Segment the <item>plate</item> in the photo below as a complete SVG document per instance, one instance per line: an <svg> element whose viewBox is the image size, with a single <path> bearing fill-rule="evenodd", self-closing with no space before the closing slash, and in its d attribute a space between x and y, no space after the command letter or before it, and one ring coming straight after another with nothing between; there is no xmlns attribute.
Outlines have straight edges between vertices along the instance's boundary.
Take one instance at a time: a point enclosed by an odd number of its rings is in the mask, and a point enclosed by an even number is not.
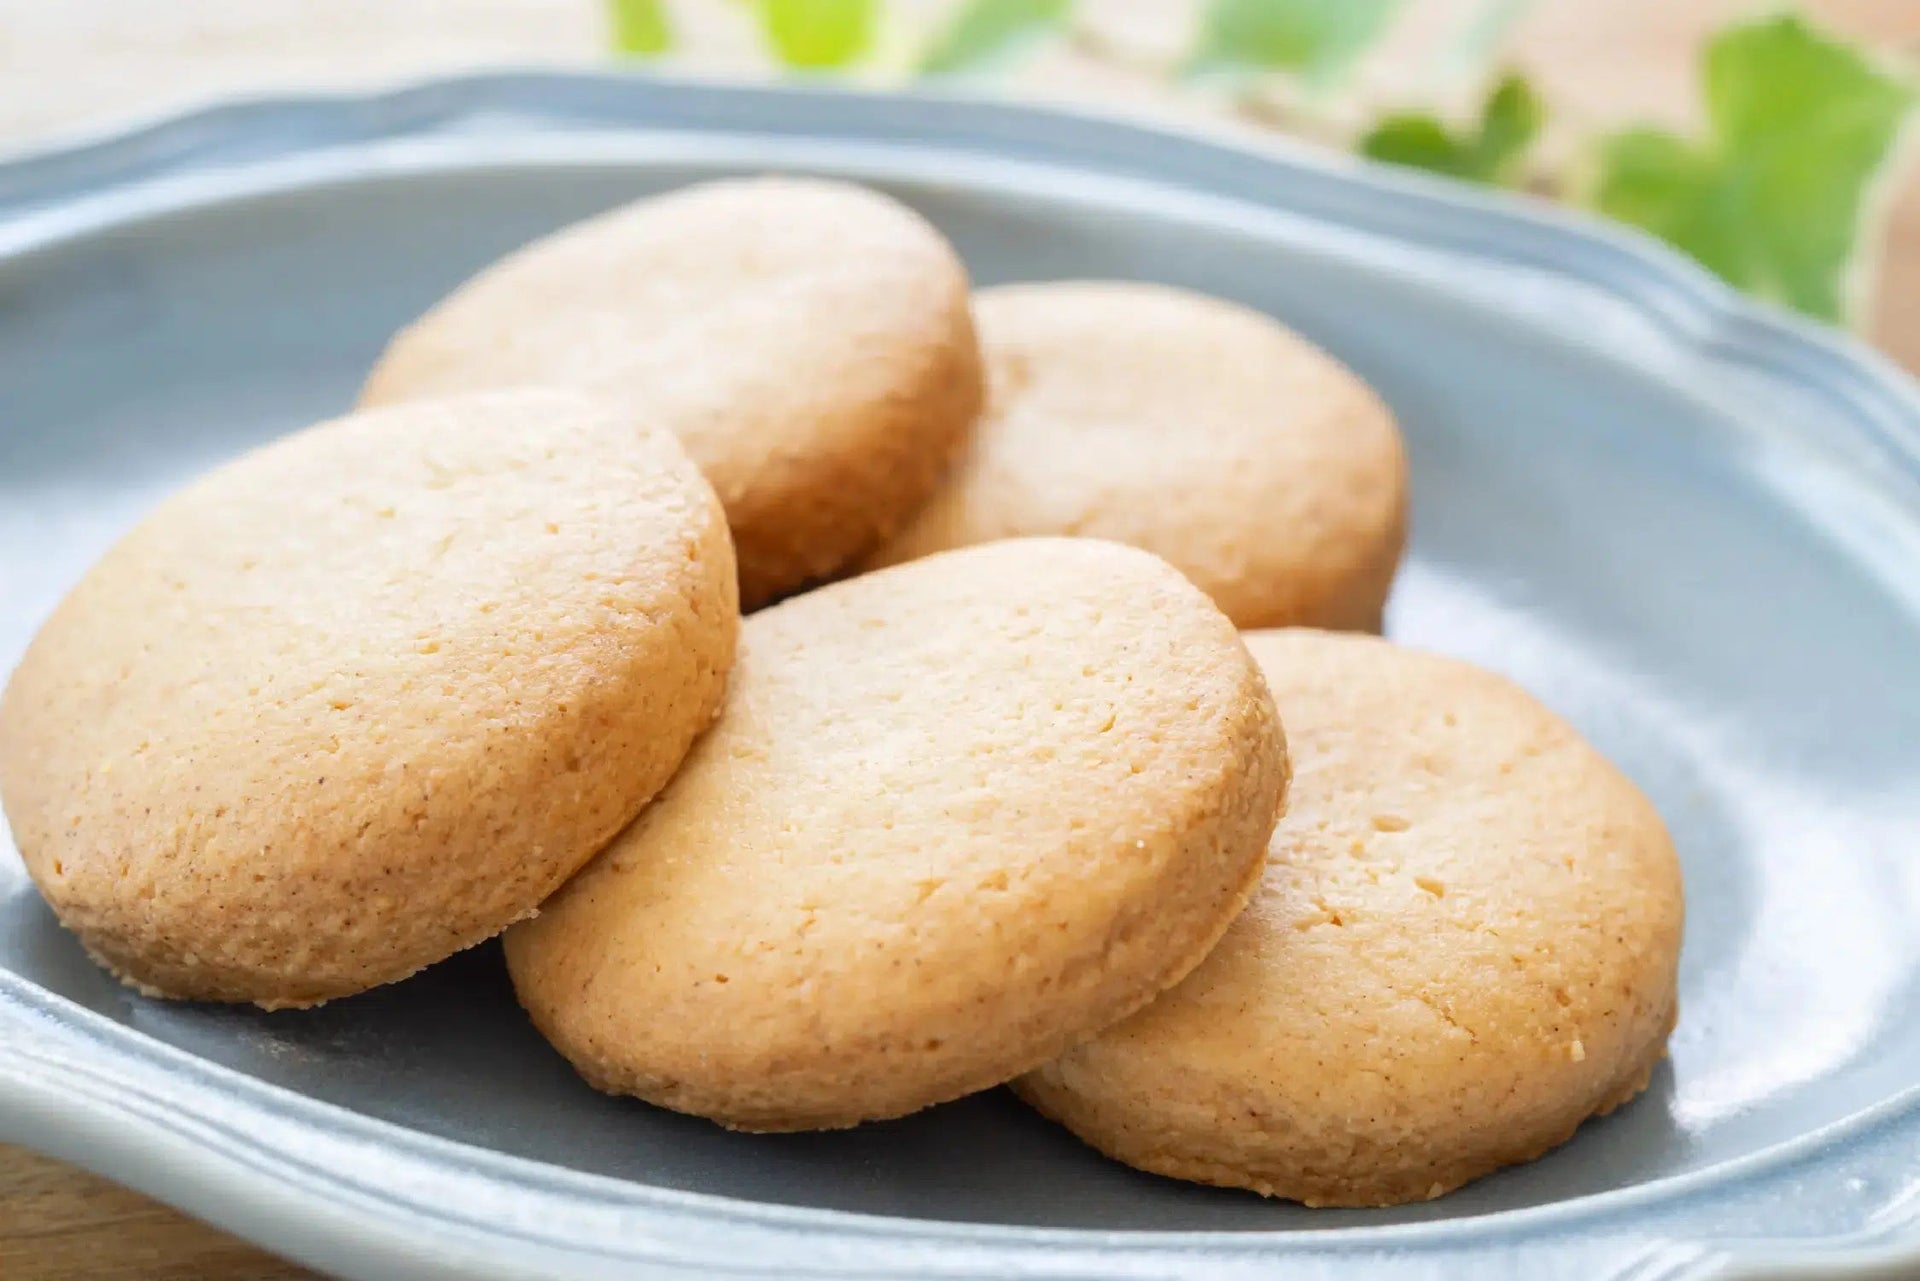
<svg viewBox="0 0 1920 1281"><path fill-rule="evenodd" d="M1652 795L1676 832L1690 889L1680 1028L1649 1095L1546 1158L1416 1208L1321 1212L1142 1175L1100 1158L999 1091L852 1133L753 1138L588 1090L517 1014L494 946L463 955L414 981L310 1012L281 1014L147 1002L97 972L32 891L11 848L0 850L0 1134L104 1172L304 1262L357 1278L893 1277L1494 1277L1913 1276L1920 1264L1920 395L1903 377L1850 343L1750 306L1654 245L1550 210L1313 154L1270 152L1012 105L688 85L618 76L503 75L435 83L386 95L241 103L0 168L0 661L10 663L63 589L115 535L186 477L261 440L345 408L385 337L480 264L540 232L630 198L719 174L792 169L854 177L899 194L947 230L981 282L1075 275L1157 279L1236 298L1275 314L1341 355L1386 395L1406 426L1415 480L1414 548L1390 609L1391 634L1508 672L1570 718Z"/></svg>

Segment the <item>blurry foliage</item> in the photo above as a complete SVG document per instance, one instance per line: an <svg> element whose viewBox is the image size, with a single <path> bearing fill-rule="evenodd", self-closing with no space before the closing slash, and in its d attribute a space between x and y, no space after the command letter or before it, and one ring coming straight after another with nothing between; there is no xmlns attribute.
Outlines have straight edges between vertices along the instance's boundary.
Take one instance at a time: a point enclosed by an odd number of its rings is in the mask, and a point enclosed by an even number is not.
<svg viewBox="0 0 1920 1281"><path fill-rule="evenodd" d="M1877 68L1862 53L1821 35L1790 15L1732 28L1710 43L1702 60L1708 135L1697 142L1643 127L1604 140L1592 203L1604 213L1652 232L1685 251L1738 287L1833 322L1845 319L1845 286L1872 186L1891 154L1915 99L1910 85Z"/></svg>
<svg viewBox="0 0 1920 1281"><path fill-rule="evenodd" d="M1707 134L1694 140L1653 128L1635 128L1598 140L1584 186L1554 181L1557 192L1660 236L1733 284L1825 320L1845 320L1848 275L1864 237L1875 183L1888 167L1916 98L1909 79L1787 13L1733 25L1710 42L1702 58ZM1273 82L1296 87L1308 102L1345 87L1356 64L1391 26L1405 0L1197 0L1189 56L1177 71L1186 79L1247 94ZM1475 119L1457 124L1420 110L1388 114L1360 133L1356 148L1369 157L1472 182L1519 187L1538 178L1528 163L1548 110L1525 76L1510 71L1492 88ZM1073 38L1073 0L964 0L941 27L897 64L922 77L1002 71L1049 40ZM808 71L848 69L876 59L885 0L734 0L754 12L771 56L786 67ZM1529 0L1487 0L1458 43L1442 55L1456 73L1480 74ZM652 57L670 49L673 34L659 0L609 0L613 43L623 53Z"/></svg>
<svg viewBox="0 0 1920 1281"><path fill-rule="evenodd" d="M667 51L672 45L672 34L659 0L609 0L609 19L612 42L615 50L622 54L634 56L655 56Z"/></svg>
<svg viewBox="0 0 1920 1281"><path fill-rule="evenodd" d="M959 10L918 61L921 72L930 75L964 73L995 69L1064 28L1070 12L1070 0L968 0Z"/></svg>
<svg viewBox="0 0 1920 1281"><path fill-rule="evenodd" d="M854 63L873 47L880 0L757 0L756 7L769 45L779 60L788 67L809 70L840 68Z"/></svg>
<svg viewBox="0 0 1920 1281"><path fill-rule="evenodd" d="M1356 61L1377 41L1401 7L1403 0L1213 0L1204 7L1200 31L1189 70L1192 75L1243 77L1277 71L1296 75L1307 88L1321 93L1335 88Z"/></svg>
<svg viewBox="0 0 1920 1281"><path fill-rule="evenodd" d="M1488 96L1477 122L1466 130L1454 131L1436 117L1422 113L1404 113L1387 116L1361 139L1359 150L1371 158L1427 170L1457 178L1494 185L1514 185L1526 152L1537 136L1545 117L1544 105L1524 76L1509 72Z"/></svg>

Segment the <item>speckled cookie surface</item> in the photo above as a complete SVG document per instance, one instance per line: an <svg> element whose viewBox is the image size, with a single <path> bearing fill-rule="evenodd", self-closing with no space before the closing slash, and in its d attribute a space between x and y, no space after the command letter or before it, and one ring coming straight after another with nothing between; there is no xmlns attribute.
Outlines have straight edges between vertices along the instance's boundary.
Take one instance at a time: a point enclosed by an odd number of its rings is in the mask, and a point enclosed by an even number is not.
<svg viewBox="0 0 1920 1281"><path fill-rule="evenodd" d="M1550 712L1505 680L1458 662L1398 648L1374 638L1303 632L1249 634L1287 728L1296 772L1289 811L1275 832L1263 886L1205 961L1182 983L1137 1015L1018 1082L1020 1094L1101 1150L1150 1171L1324 1205L1385 1205L1430 1198L1504 1165L1536 1157L1645 1088L1673 1024L1683 907L1677 858L1659 817L1636 789Z"/></svg>
<svg viewBox="0 0 1920 1281"><path fill-rule="evenodd" d="M829 1128L897 1115L999 1083L1130 1012L1188 971L1225 928L1257 880L1287 778L1284 741L1258 670L1225 617L1165 563L1133 549L1086 540L1028 540L960 551L823 588L748 618L726 711L655 805L602 856L505 942L515 988L536 1023L592 1084L749 1130Z"/></svg>
<svg viewBox="0 0 1920 1281"><path fill-rule="evenodd" d="M874 191L801 178L711 182L634 204L554 233L484 270L394 339L363 390L363 404L532 382L579 388L641 424L672 427L713 484L727 512L737 549L743 605L752 608L835 571L876 544L924 500L954 457L980 406L982 380L963 267L938 232L906 207Z"/></svg>
<svg viewBox="0 0 1920 1281"><path fill-rule="evenodd" d="M28 870L55 911L98 959L143 991L179 997L298 1007L388 982L496 933L528 912L622 828L665 781L719 706L738 628L733 564L722 515L710 489L670 434L640 432L573 396L522 391L360 414L294 434L216 470L165 503L97 562L42 628L0 699L0 796Z"/></svg>
<svg viewBox="0 0 1920 1281"><path fill-rule="evenodd" d="M1018 535L1073 534L1121 541L1162 555L1210 594L1239 627L1310 626L1377 630L1406 534L1406 467L1397 430L1386 406L1349 370L1272 319L1238 305L1173 288L1139 283L1062 282L1005 286L979 292L975 308L989 372L989 403L966 455L929 503L869 563L892 564L941 549Z"/></svg>

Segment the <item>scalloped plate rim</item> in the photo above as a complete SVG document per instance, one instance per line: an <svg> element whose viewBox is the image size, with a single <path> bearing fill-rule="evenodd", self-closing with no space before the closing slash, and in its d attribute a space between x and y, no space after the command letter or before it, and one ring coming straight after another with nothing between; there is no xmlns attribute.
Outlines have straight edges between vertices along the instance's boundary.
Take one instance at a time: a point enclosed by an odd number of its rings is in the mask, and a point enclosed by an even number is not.
<svg viewBox="0 0 1920 1281"><path fill-rule="evenodd" d="M618 72L502 71L439 77L382 91L260 96L207 106L0 159L0 258L12 257L134 216L124 211L92 223L72 217L74 203L115 194L134 200L144 185L196 174L218 195L219 148L296 123L332 128L246 157L253 163L464 129L503 111L554 130L631 126L686 131L687 123L648 120L644 106L671 97L725 108L738 119L705 121L705 132L768 132L780 107L798 103L829 119L778 128L794 138L911 141L931 123L942 123L945 143L992 154L1021 138L1054 165L1073 166L1078 151L1104 152L1105 172L1181 186L1199 185L1194 175L1169 176L1161 163L1115 168L1112 153L1178 146L1191 158L1267 167L1326 187L1316 199L1277 202L1290 211L1451 254L1505 261L1571 280L1624 304L1682 347L1689 363L1743 366L1824 394L1911 468L1920 470L1920 388L1889 361L1847 337L1739 294L1669 248L1640 233L1546 204L1310 149L1283 139L1255 148L1214 136L1081 109L1027 106L957 94L880 94L811 87L728 85ZM285 1109L292 1125L320 1120L436 1154L498 1168L499 1180L536 1173L554 1193L619 1192L653 1212L754 1220L770 1228L918 1239L935 1245L1080 1249L1109 1266L1130 1248L1171 1262L1165 1250L1244 1257L1264 1240L1246 1231L1121 1233L924 1221L740 1201L574 1171L433 1136L305 1097L196 1057L90 1012L8 971L0 970L0 1025L25 1030L36 1017L60 1025L65 1038L124 1042L100 1069L0 1042L0 1074L68 1108L75 1132L110 1114L143 1127L95 1144L48 1142L84 1163L112 1168L103 1151L139 1152L149 1140L185 1141L179 1127L64 1080L28 1082L35 1059L101 1085L133 1086L138 1074L190 1068L262 1097L246 1107ZM1920 1082L1820 1129L1698 1171L1558 1203L1422 1224L1290 1230L1284 1240L1302 1246L1418 1245L1625 1211L1815 1155L1821 1147L1879 1124L1920 1118ZM1920 1237L1912 1205L1864 1242L1800 1242L1817 1256L1800 1263L1707 1249L1668 1268L1651 1260L1661 1249L1692 1244L1649 1237L1649 1266L1628 1268L1637 1276L1863 1277L1888 1266L1920 1268ZM380 1184L360 1170L331 1174L282 1156L276 1169L376 1194ZM471 1231L477 1224L418 1203L398 1211L392 1200L383 1208ZM694 1263L630 1249L607 1260L692 1268ZM43 1128L21 1118L0 1091L0 1118L11 1130ZM905 126L872 127L881 107L913 115ZM198 1206L217 1221L244 1231L247 1215ZM741 1273L759 1277L790 1260ZM570 92L590 99L556 103ZM236 1149L248 1142L229 1128Z"/></svg>

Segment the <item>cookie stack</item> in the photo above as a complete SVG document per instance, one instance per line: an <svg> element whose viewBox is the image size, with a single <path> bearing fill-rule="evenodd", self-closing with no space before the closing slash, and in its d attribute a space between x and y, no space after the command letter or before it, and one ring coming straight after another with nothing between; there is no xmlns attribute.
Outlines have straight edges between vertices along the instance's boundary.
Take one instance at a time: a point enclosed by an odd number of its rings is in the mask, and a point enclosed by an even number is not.
<svg viewBox="0 0 1920 1281"><path fill-rule="evenodd" d="M1146 1170L1323 1205L1384 1205L1429 1197L1546 1150L1645 1087L1673 1025L1682 911L1677 859L1659 818L1632 784L1542 706L1500 677L1374 638L1405 537L1407 470L1390 411L1353 373L1267 317L1164 286L1083 281L971 290L959 256L926 221L883 195L833 182L771 178L693 186L568 228L489 267L393 340L353 413L233 461L166 502L89 571L41 630L0 699L0 796L27 867L53 909L100 963L148 995L299 1008L383 985L499 934L520 1003L591 1084L750 1131L839 1127L900 1115L1002 1083L1097 1148Z"/></svg>

